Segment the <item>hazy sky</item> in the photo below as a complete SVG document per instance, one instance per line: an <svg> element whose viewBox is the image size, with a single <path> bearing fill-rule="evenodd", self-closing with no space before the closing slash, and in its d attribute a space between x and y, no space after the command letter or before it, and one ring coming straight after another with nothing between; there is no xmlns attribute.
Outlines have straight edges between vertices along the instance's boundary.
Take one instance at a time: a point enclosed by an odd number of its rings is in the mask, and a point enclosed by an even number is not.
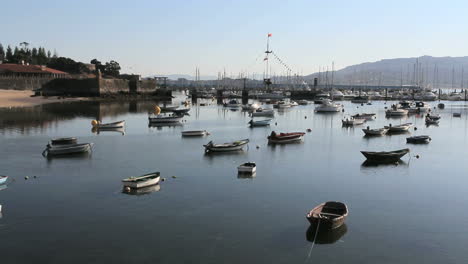
<svg viewBox="0 0 468 264"><path fill-rule="evenodd" d="M194 75L195 67L199 67L202 75L216 75L225 68L227 73L236 75L240 72L263 72L263 53L265 49L267 33L272 33L271 44L273 50L282 60L299 73L307 74L317 71L319 66L330 66L333 60L337 69L357 63L397 57L412 57L424 55L441 56L468 56L468 1L359 0L327 1L306 0L302 1L246 1L242 0L224 1L178 1L128 1L112 0L90 1L86 0L74 1L12 1L1 1L1 12L0 43L16 45L24 41L35 45L57 50L58 54L88 63L94 57L104 62L113 59L119 62L125 72L145 75L182 73ZM286 71L280 64L273 63L272 70L278 74Z"/></svg>

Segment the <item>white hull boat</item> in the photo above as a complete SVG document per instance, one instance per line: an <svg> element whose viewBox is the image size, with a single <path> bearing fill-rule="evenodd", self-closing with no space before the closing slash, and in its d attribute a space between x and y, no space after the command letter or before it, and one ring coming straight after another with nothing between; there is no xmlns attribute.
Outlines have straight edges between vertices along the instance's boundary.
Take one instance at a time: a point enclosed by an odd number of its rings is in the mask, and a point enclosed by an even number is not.
<svg viewBox="0 0 468 264"><path fill-rule="evenodd" d="M107 123L101 124L99 121L98 124L96 126L92 126L95 127L102 130L107 129L114 129L123 128L125 125L125 120L121 120L123 121L119 121L111 123Z"/></svg>
<svg viewBox="0 0 468 264"><path fill-rule="evenodd" d="M364 135L373 136L383 135L386 134L388 131L388 129L384 128L374 129L370 129L368 126L366 129L362 129L362 131L366 134Z"/></svg>
<svg viewBox="0 0 468 264"><path fill-rule="evenodd" d="M0 185L5 184L8 179L8 176L6 176L0 175Z"/></svg>
<svg viewBox="0 0 468 264"><path fill-rule="evenodd" d="M208 135L208 132L205 130L195 130L193 131L183 131L181 132L182 136L187 137L204 136Z"/></svg>
<svg viewBox="0 0 468 264"><path fill-rule="evenodd" d="M363 119L350 117L342 120L342 124L345 126L349 126L360 125L364 124L366 121L366 119L362 118Z"/></svg>
<svg viewBox="0 0 468 264"><path fill-rule="evenodd" d="M150 123L177 123L181 121L183 117L184 116L174 115L165 116L163 115L157 115L155 116L149 116L148 118Z"/></svg>
<svg viewBox="0 0 468 264"><path fill-rule="evenodd" d="M405 132L409 130L412 126L412 123L405 123L407 124L396 125L398 126L392 126L391 124L388 126L386 126L383 128L388 129L388 132Z"/></svg>
<svg viewBox="0 0 468 264"><path fill-rule="evenodd" d="M242 150L242 149L245 145L249 143L249 139L245 139L237 141L231 143L215 144L211 141L208 144L204 145L205 149L205 152L226 152L237 151Z"/></svg>
<svg viewBox="0 0 468 264"><path fill-rule="evenodd" d="M123 186L135 189L142 188L158 184L160 180L160 174L159 172L156 172L152 173L137 177L132 177L122 180Z"/></svg>
<svg viewBox="0 0 468 264"><path fill-rule="evenodd" d="M317 112L339 112L343 110L342 105L336 104L331 101L327 99L323 100L322 104L316 107L315 110Z"/></svg>
<svg viewBox="0 0 468 264"><path fill-rule="evenodd" d="M354 118L362 119L371 120L375 119L376 114L374 113L361 113L363 114L358 114L351 116Z"/></svg>
<svg viewBox="0 0 468 264"><path fill-rule="evenodd" d="M271 121L272 121L272 119L258 120L254 121L253 119L249 121L250 126L253 127L265 126L269 126Z"/></svg>

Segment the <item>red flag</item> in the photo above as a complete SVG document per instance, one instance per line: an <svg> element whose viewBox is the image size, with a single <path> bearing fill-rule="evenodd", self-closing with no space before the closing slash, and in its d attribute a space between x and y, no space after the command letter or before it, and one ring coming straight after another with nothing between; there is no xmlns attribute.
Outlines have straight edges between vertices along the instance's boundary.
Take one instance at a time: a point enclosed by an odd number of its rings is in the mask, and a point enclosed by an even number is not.
<svg viewBox="0 0 468 264"><path fill-rule="evenodd" d="M268 33L268 37L272 37L272 33Z"/></svg>

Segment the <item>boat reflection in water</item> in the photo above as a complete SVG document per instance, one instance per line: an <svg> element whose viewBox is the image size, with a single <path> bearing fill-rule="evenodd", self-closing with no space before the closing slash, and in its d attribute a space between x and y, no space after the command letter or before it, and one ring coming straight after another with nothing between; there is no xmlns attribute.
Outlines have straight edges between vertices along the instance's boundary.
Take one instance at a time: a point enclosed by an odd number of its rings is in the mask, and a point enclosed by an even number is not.
<svg viewBox="0 0 468 264"><path fill-rule="evenodd" d="M256 172L252 173L242 172L238 172L237 178L240 179L252 179L256 177Z"/></svg>
<svg viewBox="0 0 468 264"><path fill-rule="evenodd" d="M364 161L361 165L361 167L366 168L378 167L393 166L403 166L408 167L409 165L410 164L406 162L400 159L401 160L395 161L390 161L386 162L380 161L372 161L368 160Z"/></svg>
<svg viewBox="0 0 468 264"><path fill-rule="evenodd" d="M63 155L47 155L46 158L47 162L50 163L54 160L82 160L91 159L92 155L92 152L87 152L83 153L78 153Z"/></svg>
<svg viewBox="0 0 468 264"><path fill-rule="evenodd" d="M149 128L156 128L158 130L162 130L164 127L169 128L173 128L182 127L183 125L184 124L179 122L173 123L151 123L151 121L148 125Z"/></svg>
<svg viewBox="0 0 468 264"><path fill-rule="evenodd" d="M319 227L317 230L317 224L311 224L307 230L306 235L306 237L307 241L312 242L316 244L332 244L336 242L342 238L346 233L347 231L347 227L345 222L344 224L339 227L335 229L328 229Z"/></svg>
<svg viewBox="0 0 468 264"><path fill-rule="evenodd" d="M149 186L141 188L132 188L128 191L127 192L124 188L122 191L122 193L130 195L144 195L160 191L161 186L159 185L161 184L157 184L155 185Z"/></svg>
<svg viewBox="0 0 468 264"><path fill-rule="evenodd" d="M105 132L115 132L119 133L123 135L125 135L125 128L103 128L93 127L91 131L91 132L99 135L100 133Z"/></svg>
<svg viewBox="0 0 468 264"><path fill-rule="evenodd" d="M7 189L7 184L3 184L1 185L0 186L0 191Z"/></svg>

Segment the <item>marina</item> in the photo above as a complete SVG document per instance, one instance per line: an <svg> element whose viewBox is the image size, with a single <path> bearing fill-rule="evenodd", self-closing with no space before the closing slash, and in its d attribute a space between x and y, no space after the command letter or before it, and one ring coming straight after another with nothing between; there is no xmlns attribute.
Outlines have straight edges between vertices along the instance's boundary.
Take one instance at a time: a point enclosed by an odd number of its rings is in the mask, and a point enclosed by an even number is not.
<svg viewBox="0 0 468 264"><path fill-rule="evenodd" d="M148 112L154 112L154 102L105 103L83 102L18 109L1 109L0 114L4 121L0 129L3 136L0 140L4 150L0 155L0 164L9 179L0 192L2 215L0 222L0 246L5 249L4 259L26 264L29 258L21 254L16 246L27 237L43 241L29 251L40 259L44 257L43 252L52 246L58 250L57 258L73 257L84 262L93 255L86 252L106 242L122 244L121 250L103 249L100 253L105 262L117 261L143 244L153 245L140 258L151 259L154 253L169 262L181 260L177 250L186 250L183 259L196 258L202 260L232 258L232 263L247 260L231 251L267 251L263 254L249 254L249 261L270 262L280 257L299 263L306 258L312 242L316 244L312 254L322 259L334 259L328 252L332 251L342 258L361 260L363 256L371 263L387 257L400 261L428 255L427 263L436 263L463 250L466 238L455 233L436 231L433 227L438 224L456 224L460 229L468 228L463 215L458 219L428 218L429 208L435 205L442 207L447 199L457 199L462 207L468 205L461 197L466 184L464 154L468 107L459 102L445 102L445 109L433 110L431 115L439 115L442 121L438 127L425 127L425 115L416 113L399 118L386 118L385 107L398 102L377 102L357 108L352 102L342 101L344 112L316 113L314 104L298 106L287 111L274 110L274 117L269 126L250 129L245 125L252 119L248 112L236 111L201 98L196 104L191 105L191 116L184 116L184 123L148 126ZM349 211L346 223L330 232L318 231L304 217L304 213L330 198L345 203ZM49 140L72 136L78 142L93 142L92 155L76 156L62 155L46 160L40 154ZM370 129L383 128L391 123L393 128L410 122L413 126L404 134L385 134L379 137L365 137L361 127L342 127L343 117L363 113L375 113ZM367 163L359 151L399 150L406 148L412 150L397 163L381 164ZM122 179L160 170L160 179L157 185L122 192ZM124 136L112 133L96 135L89 131L90 120L96 119L98 112L100 119L110 122L125 120L126 132ZM279 133L306 131L300 144L268 144L268 138L273 130ZM249 144L243 145L242 150L204 154L204 145L238 141L242 138L249 138ZM238 167L247 161L254 162L259 169L252 175L238 174ZM157 225L165 228L139 232L137 241L133 230L125 229L129 225ZM430 144L406 144L408 136L428 135L433 139ZM421 248L408 255L408 251L398 246L408 242ZM202 136L208 130L210 137L180 137L183 131ZM173 105L183 104L185 97L181 93L173 100ZM180 236L177 246L167 246L167 240ZM62 244L55 242L65 235L75 241ZM86 237L72 227L86 225ZM60 215L67 215L58 226L53 220ZM361 248L371 248L377 255L368 251L351 253ZM433 247L437 239L437 251L426 252L425 248ZM199 241L215 246L215 250L199 245ZM231 223L250 221L249 225L238 226ZM249 104L258 103L262 108L269 105L250 100ZM374 208L386 208L386 212L368 210ZM408 215L403 221L395 212ZM455 112L462 113L461 118L453 118ZM11 124L7 118L23 121ZM24 164L24 155L30 157L28 164ZM437 171L442 171L447 175L442 179ZM465 260L464 255L457 255L457 260ZM217 247L226 242L230 247ZM30 116L32 108L38 116ZM44 210L57 213L40 214ZM254 240L247 233L256 233ZM442 164L454 164L449 169ZM284 252L285 240L289 251ZM461 155L447 155L449 151Z"/></svg>

